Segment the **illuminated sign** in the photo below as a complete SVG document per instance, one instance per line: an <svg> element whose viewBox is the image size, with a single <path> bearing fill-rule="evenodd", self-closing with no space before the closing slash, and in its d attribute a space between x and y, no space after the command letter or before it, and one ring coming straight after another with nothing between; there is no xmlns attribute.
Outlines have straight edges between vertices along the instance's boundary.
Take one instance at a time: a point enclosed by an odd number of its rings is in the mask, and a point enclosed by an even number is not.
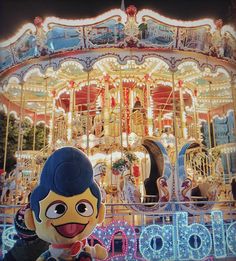
<svg viewBox="0 0 236 261"><path fill-rule="evenodd" d="M227 225L224 223L223 216L221 211L211 211L211 223L205 224L193 223L188 226L188 214L185 212L176 212L173 216L173 224L163 225L152 224L142 228L139 239L137 239L135 228L124 221L117 220L104 227L97 227L94 231L91 237L98 240L109 251L111 247L113 239L116 233L121 233L123 245L122 249L123 249L122 253L112 253L107 260L121 260L122 257L126 257L126 260L203 260L213 253L216 258L226 257L228 252L232 256L236 256L236 222ZM13 227L4 230L2 237L3 241L3 246L13 246L12 237L9 237L9 233L14 234ZM136 255L138 251L137 246L142 256L141 258Z"/></svg>
<svg viewBox="0 0 236 261"><path fill-rule="evenodd" d="M215 257L219 258L227 256L227 247L231 252L231 254L236 256L236 222L230 224L228 228L225 232L223 217L221 211L213 211L211 214L211 223L205 225L197 223L188 224L188 214L185 212L178 212L173 215L173 225L160 225L154 224L143 227L142 231L139 238L139 250L145 260L198 260L202 260L207 257L213 252ZM116 221L105 227L96 229L92 235L96 239L110 251L111 241L116 233L121 232L125 247L123 247L123 253L112 257L112 260L118 260L120 256L132 255L129 260L137 260L136 253L135 243L137 240L133 227L126 222L122 221ZM133 249L133 251L126 251L129 249Z"/></svg>
<svg viewBox="0 0 236 261"><path fill-rule="evenodd" d="M236 222L232 223L225 232L223 219L221 211L213 211L211 214L212 225L208 227L198 223L193 223L188 226L188 216L186 212L178 212L174 214L173 225L167 225L161 226L157 225L153 225L145 227L140 236L139 243L139 249L145 259L152 260L174 260L178 258L178 260L188 260L192 259L197 260L201 260L209 256L213 246L214 252L214 256L218 258L222 257L226 257L226 248L227 246L234 256L236 253ZM161 246L159 249L154 249L152 245L152 241L157 238L160 238Z"/></svg>

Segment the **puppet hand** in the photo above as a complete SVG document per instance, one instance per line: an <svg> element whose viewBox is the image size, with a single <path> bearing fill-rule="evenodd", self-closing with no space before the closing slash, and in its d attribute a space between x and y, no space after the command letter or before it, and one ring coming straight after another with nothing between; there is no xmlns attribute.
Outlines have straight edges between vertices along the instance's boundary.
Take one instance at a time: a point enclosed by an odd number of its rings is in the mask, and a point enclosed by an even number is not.
<svg viewBox="0 0 236 261"><path fill-rule="evenodd" d="M97 244L94 246L96 254L96 258L102 260L106 259L108 255L107 250L105 248L98 244Z"/></svg>
<svg viewBox="0 0 236 261"><path fill-rule="evenodd" d="M98 244L97 244L93 247L87 246L85 247L85 251L91 254L92 257L98 259L103 260L107 258L108 254L106 249L100 245Z"/></svg>

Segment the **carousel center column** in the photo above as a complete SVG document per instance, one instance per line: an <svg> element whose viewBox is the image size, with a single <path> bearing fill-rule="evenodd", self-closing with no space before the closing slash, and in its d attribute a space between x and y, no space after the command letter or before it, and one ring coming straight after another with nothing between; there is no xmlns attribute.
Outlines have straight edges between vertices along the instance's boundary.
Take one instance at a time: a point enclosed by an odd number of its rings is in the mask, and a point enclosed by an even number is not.
<svg viewBox="0 0 236 261"><path fill-rule="evenodd" d="M175 74L177 70L177 68L174 63L170 68L172 83L172 89L173 109L173 127L175 139L175 152L174 161L172 158L172 165L173 185L173 189L172 200L174 201L178 201L179 199L180 184L179 183L179 171L178 152L178 128L176 110L176 105L175 88L176 90L175 83ZM172 206L173 210L172 208L173 212L175 210L177 206L175 204Z"/></svg>

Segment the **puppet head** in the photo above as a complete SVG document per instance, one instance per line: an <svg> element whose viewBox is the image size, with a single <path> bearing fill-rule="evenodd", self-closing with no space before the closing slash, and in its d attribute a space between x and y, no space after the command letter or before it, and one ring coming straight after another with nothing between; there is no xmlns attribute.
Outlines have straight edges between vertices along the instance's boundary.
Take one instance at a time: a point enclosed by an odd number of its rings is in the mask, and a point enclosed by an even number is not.
<svg viewBox="0 0 236 261"><path fill-rule="evenodd" d="M40 182L31 195L30 202L31 210L27 211L26 216L26 226L32 230L35 230L38 236L42 239L53 244L70 244L87 238L93 231L97 224L101 223L104 218L105 207L101 202L101 195L98 185L94 182L92 166L87 156L79 150L71 147L64 147L54 152L47 160L41 173Z"/></svg>

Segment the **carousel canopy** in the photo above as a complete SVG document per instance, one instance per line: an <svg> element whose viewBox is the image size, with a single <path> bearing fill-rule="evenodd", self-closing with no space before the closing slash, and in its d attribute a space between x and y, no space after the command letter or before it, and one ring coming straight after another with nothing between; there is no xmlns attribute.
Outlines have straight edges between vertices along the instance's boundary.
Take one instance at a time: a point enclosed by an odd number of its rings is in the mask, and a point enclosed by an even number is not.
<svg viewBox="0 0 236 261"><path fill-rule="evenodd" d="M150 10L142 10L138 12L134 6L129 6L126 11L115 9L95 18L80 20L68 20L49 17L44 20L40 17L36 17L33 24L26 24L10 39L0 44L0 67L2 83L1 102L10 110L18 112L23 105L23 114L32 117L36 115L50 115L54 99L57 112L68 112L70 96L68 91L71 87L75 89L75 98L74 105L77 111L81 111L89 109L94 112L99 105L98 97L104 90L109 76L109 89L124 87L135 88L145 88L146 84L150 86L152 102L151 104L154 114L159 112L167 113L173 110L173 91L174 91L178 111L178 106L180 98L178 89L183 88L183 97L187 111L193 110L193 99L197 99L197 110L203 114L223 106L228 107L232 102L231 84L235 66L235 31L229 26L223 25L221 20L214 21L209 19L188 22L172 20ZM173 71L174 73L174 87L173 84Z"/></svg>

